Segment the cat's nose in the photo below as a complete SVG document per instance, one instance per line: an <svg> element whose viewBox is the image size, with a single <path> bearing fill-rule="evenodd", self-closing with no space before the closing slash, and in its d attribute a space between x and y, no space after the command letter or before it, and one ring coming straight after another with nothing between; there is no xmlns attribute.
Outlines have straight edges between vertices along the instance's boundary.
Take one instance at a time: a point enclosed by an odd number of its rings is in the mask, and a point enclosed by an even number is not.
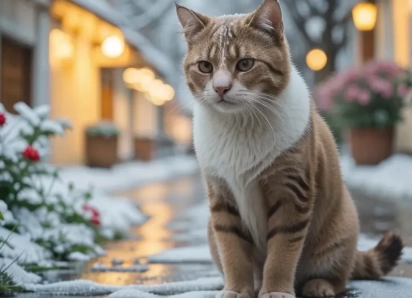
<svg viewBox="0 0 412 298"><path fill-rule="evenodd" d="M225 95L231 88L231 85L227 85L229 86L224 86L214 87L214 90L221 96Z"/></svg>
<svg viewBox="0 0 412 298"><path fill-rule="evenodd" d="M220 70L218 71L217 71L213 78L213 87L216 93L217 93L221 96L225 95L232 87L232 79L230 74L226 72Z"/></svg>

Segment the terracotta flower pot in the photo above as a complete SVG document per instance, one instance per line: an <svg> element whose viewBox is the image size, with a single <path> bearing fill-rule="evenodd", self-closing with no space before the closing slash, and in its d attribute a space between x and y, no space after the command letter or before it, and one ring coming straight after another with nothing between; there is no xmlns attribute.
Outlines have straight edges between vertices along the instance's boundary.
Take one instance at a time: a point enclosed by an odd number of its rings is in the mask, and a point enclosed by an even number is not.
<svg viewBox="0 0 412 298"><path fill-rule="evenodd" d="M378 164L392 155L393 150L394 136L394 128L376 129L378 128L366 128L364 129L351 129L349 132L349 139L352 156L357 164L362 165L374 165Z"/></svg>
<svg viewBox="0 0 412 298"><path fill-rule="evenodd" d="M94 136L86 135L86 161L88 166L93 167L110 168L118 162L117 148L118 143L118 139L116 136L108 137L98 136Z"/></svg>

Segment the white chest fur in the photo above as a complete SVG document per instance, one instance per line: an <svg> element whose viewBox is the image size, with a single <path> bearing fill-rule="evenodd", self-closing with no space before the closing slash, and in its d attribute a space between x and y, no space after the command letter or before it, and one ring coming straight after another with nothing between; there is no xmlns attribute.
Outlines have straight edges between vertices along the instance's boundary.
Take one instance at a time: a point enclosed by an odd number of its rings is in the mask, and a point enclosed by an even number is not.
<svg viewBox="0 0 412 298"><path fill-rule="evenodd" d="M302 137L308 124L310 116L310 97L306 84L297 71L293 68L290 83L283 93L278 98L277 103L272 105L276 112L275 114L267 109L260 111L265 114L266 119L252 121L250 114L238 115L222 114L209 108L196 104L194 111L194 139L195 147L200 166L208 174L224 179L230 188L236 200L243 222L250 232L257 246L261 248L265 247L266 229L266 212L264 208L262 195L256 178L266 167L270 165L279 154L288 149Z"/></svg>

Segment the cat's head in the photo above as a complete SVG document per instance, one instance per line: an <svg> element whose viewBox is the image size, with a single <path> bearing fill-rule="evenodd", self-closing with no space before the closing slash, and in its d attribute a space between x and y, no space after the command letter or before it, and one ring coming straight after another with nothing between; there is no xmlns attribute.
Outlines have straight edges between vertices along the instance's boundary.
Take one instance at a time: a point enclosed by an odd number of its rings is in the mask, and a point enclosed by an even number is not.
<svg viewBox="0 0 412 298"><path fill-rule="evenodd" d="M245 111L252 104L256 107L270 103L285 89L289 81L291 66L288 45L284 33L281 8L277 0L265 0L259 8L251 14L222 16L214 18L203 15L187 8L177 5L177 12L188 46L188 52L184 60L184 67L187 83L195 98L202 104L212 107L219 112L230 113Z"/></svg>

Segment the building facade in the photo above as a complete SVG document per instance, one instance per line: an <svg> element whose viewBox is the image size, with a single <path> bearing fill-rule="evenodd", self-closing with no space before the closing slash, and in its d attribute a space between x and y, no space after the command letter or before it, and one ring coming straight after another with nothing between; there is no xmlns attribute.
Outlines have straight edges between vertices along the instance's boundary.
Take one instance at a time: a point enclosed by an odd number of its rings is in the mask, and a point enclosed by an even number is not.
<svg viewBox="0 0 412 298"><path fill-rule="evenodd" d="M110 121L120 129L118 148L119 161L133 158L135 137L155 138L159 136L168 136L180 143L189 143L191 134L190 121L185 117L179 115L179 108L175 106L175 102L154 102L147 92L152 90L139 91L125 81L125 71L130 68L148 70L153 73L153 81L166 83L173 67L168 58L155 48L137 32L129 29L127 21L105 0L1 0L0 5L0 51L1 55L0 74L0 100L10 112L15 103L22 101L31 106L50 104L52 117L67 118L72 122L73 128L65 138L57 138L52 141L50 158L53 163L60 165L82 164L85 160L85 134L87 127L102 121Z"/></svg>
<svg viewBox="0 0 412 298"><path fill-rule="evenodd" d="M378 21L376 29L375 48L375 56L380 59L392 60L407 68L412 68L412 0L378 0ZM397 151L402 152L412 153L412 106L407 106L404 110L403 119L405 120L398 126L396 146Z"/></svg>
<svg viewBox="0 0 412 298"><path fill-rule="evenodd" d="M50 21L49 8L51 0L37 0L33 1L17 0L0 1L0 91L0 101L4 104L7 109L11 111L13 106L17 102L22 101L32 105L37 105L49 103L50 97L48 79L49 77L48 56Z"/></svg>

